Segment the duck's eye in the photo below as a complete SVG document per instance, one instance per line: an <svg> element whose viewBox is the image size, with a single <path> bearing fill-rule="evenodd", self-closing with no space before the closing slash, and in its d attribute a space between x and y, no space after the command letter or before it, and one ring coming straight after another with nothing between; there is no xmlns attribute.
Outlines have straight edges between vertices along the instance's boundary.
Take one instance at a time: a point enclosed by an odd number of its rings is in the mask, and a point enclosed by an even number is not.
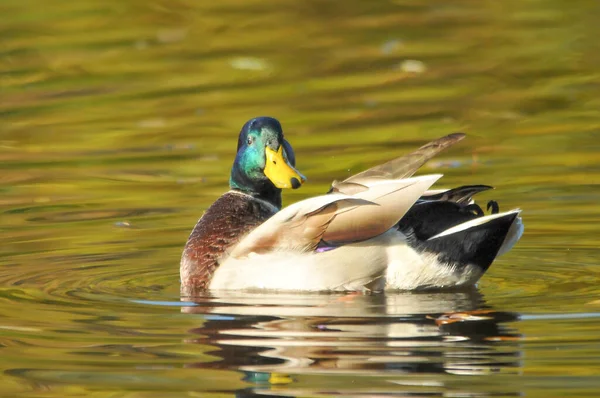
<svg viewBox="0 0 600 398"><path fill-rule="evenodd" d="M252 145L253 141L253 140L252 136L248 136L247 140L247 144L250 145Z"/></svg>

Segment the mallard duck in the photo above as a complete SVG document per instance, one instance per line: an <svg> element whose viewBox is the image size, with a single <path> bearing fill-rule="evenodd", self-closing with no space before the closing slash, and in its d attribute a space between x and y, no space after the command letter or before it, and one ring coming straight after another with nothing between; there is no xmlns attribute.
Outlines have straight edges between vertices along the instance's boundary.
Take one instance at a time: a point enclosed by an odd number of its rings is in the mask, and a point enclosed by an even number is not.
<svg viewBox="0 0 600 398"><path fill-rule="evenodd" d="M447 190L429 190L442 175L437 174L412 177L417 169L436 154L464 138L462 133L451 134L436 140L407 155L372 168L333 184L326 194L297 202L282 209L281 191L285 188L297 189L307 180L296 168L295 154L278 121L270 117L257 117L246 122L241 130L229 182L230 189L213 203L195 225L183 252L180 268L182 295L193 295L205 289L220 290L259 289L281 291L335 291L450 288L475 284L497 256L509 250L521 236L523 229L519 208L500 213L496 201L489 202L487 208L492 214L486 214L472 199L473 195L492 188L486 185L470 185Z"/></svg>

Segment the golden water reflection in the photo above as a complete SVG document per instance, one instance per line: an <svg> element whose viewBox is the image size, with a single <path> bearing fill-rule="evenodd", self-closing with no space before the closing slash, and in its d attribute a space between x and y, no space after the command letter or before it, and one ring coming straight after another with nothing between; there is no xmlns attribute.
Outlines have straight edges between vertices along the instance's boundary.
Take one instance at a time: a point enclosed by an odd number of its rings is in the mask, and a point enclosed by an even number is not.
<svg viewBox="0 0 600 398"><path fill-rule="evenodd" d="M599 16L597 0L410 1L246 0L199 1L189 0L68 1L6 0L0 1L0 378L0 396L124 396L122 397L220 396L282 392L315 395L335 390L357 395L394 390L398 395L471 396L596 397L600 388L600 267L600 171ZM442 296L360 296L338 301L340 297L282 298L273 305L259 296L243 307L232 297L206 297L191 313L180 312L178 262L187 236L201 214L226 188L240 126L259 114L278 117L308 179L301 189L283 194L286 204L326 191L332 182L455 131L464 131L468 138L423 168L423 173L443 173L439 187L486 183L497 188L480 196L483 203L495 198L503 209L522 207L526 233L515 249L494 263L479 284L479 292ZM441 314L484 310L492 320L471 318L443 326L434 322Z"/></svg>
<svg viewBox="0 0 600 398"><path fill-rule="evenodd" d="M194 363L186 366L203 369L238 369L244 372L248 381L255 383L256 387L244 390L246 394L271 394L288 396L333 395L378 396L382 394L415 394L437 397L440 391L456 391L462 394L477 393L488 397L476 387L471 391L468 386L458 387L448 382L448 375L522 375L520 333L513 327L518 315L508 312L496 311L485 304L483 296L476 289L466 292L370 295L296 295L235 293L198 299L195 306L184 307L183 312L189 314L203 314L206 320L203 325L190 331L195 337L187 343L215 346L213 353L219 359L210 363ZM511 396L520 396L520 391L505 387L501 393Z"/></svg>

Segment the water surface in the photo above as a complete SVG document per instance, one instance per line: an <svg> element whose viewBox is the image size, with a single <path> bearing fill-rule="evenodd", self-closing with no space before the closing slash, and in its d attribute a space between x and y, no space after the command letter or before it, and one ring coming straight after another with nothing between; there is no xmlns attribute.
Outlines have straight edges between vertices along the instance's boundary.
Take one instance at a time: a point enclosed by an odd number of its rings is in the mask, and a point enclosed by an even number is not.
<svg viewBox="0 0 600 398"><path fill-rule="evenodd" d="M294 396L595 397L600 389L600 269L598 265L600 237L600 143L599 6L596 1L512 0L498 2L444 1L238 1L68 1L6 0L0 4L0 227L0 394L6 396ZM182 248L195 221L226 188L238 131L244 121L259 114L278 117L296 151L299 169L310 179L300 190L284 193L286 204L327 190L331 181L406 152L447 133L464 130L469 137L422 170L445 174L439 186L484 183L498 188L480 195L484 202L495 198L503 209L522 207L527 232L513 251L496 261L475 290L457 292L373 295L292 295L236 294L179 302L178 263Z"/></svg>

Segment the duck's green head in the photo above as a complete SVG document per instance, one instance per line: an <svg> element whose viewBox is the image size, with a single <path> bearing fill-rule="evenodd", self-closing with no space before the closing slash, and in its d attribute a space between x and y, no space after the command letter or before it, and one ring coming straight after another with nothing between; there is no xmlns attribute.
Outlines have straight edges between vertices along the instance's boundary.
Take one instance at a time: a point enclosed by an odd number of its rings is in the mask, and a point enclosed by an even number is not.
<svg viewBox="0 0 600 398"><path fill-rule="evenodd" d="M262 198L269 201L278 207L281 207L281 188L298 188L306 179L295 167L295 157L292 147L284 138L281 125L278 120L270 117L257 117L245 123L239 135L237 153L231 172L230 183L231 188Z"/></svg>

